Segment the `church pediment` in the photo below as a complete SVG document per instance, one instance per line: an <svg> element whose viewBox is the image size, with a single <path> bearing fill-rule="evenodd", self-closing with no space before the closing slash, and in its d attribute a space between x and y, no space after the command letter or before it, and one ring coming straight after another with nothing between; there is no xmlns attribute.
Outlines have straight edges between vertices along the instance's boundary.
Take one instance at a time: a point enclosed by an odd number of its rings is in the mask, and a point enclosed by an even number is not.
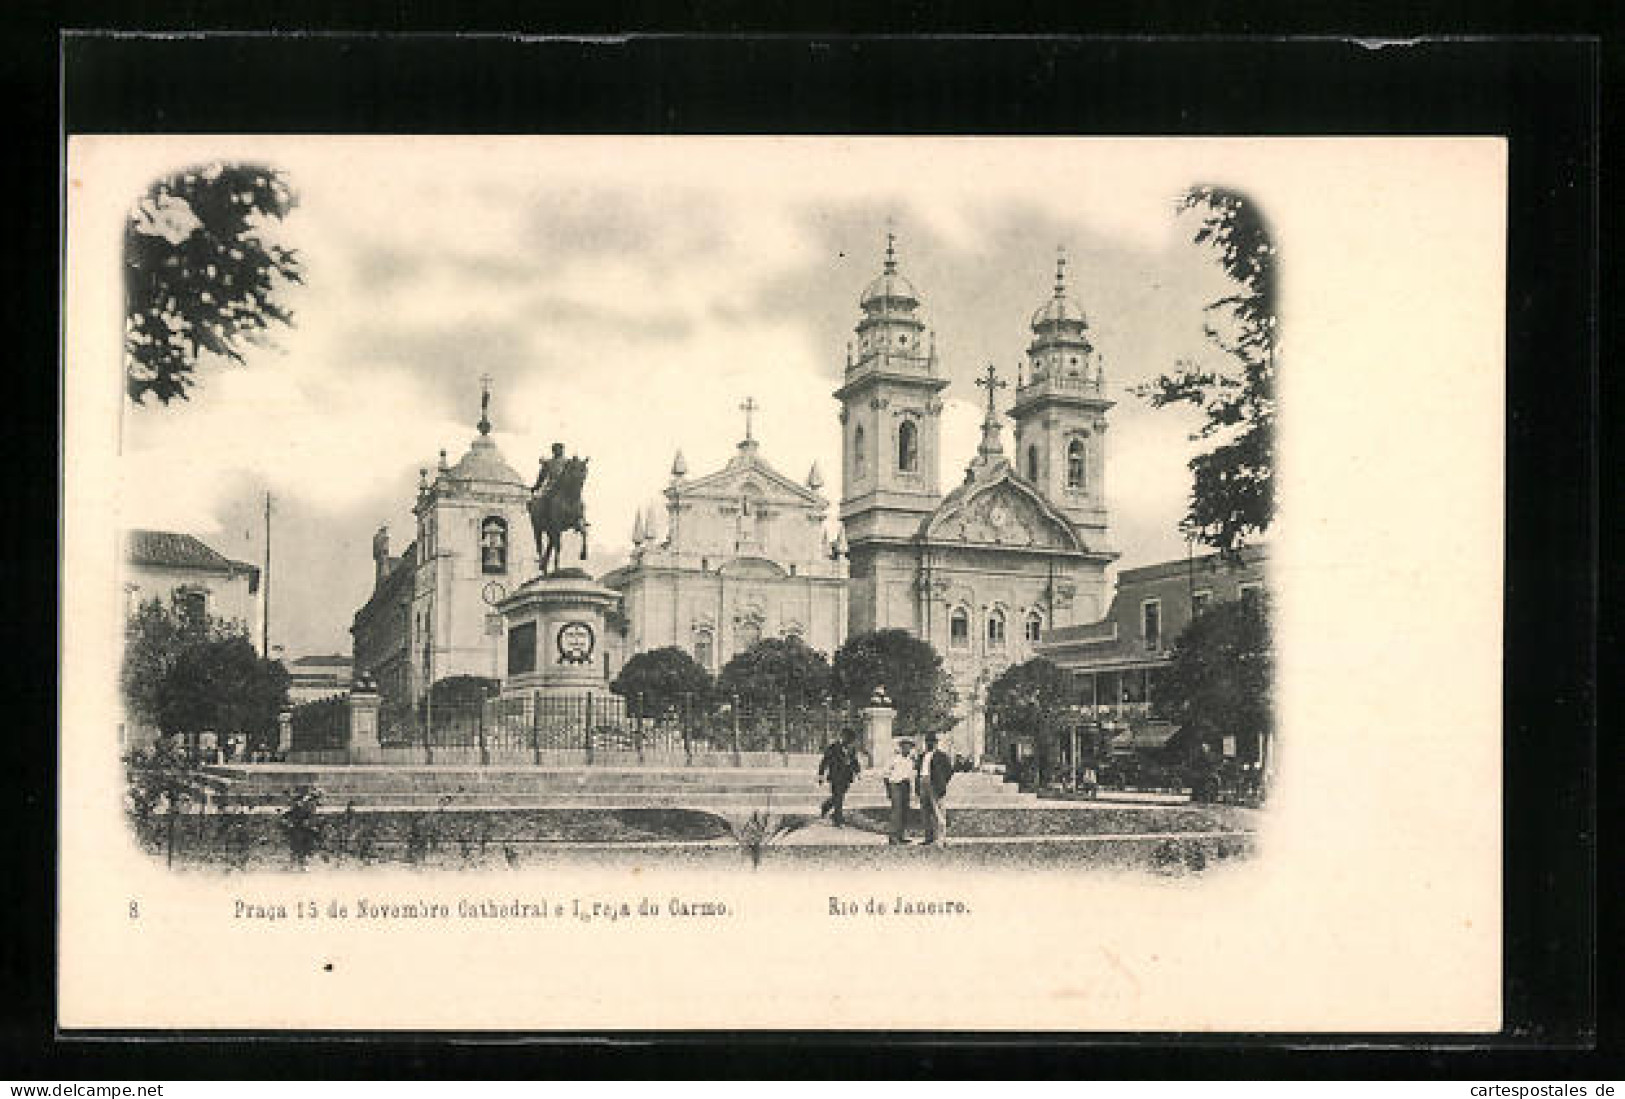
<svg viewBox="0 0 1625 1099"><path fill-rule="evenodd" d="M787 574L783 568L773 561L760 557L753 556L736 558L719 567L719 573L732 579L748 579L771 580L784 578Z"/></svg>
<svg viewBox="0 0 1625 1099"><path fill-rule="evenodd" d="M984 482L963 486L963 490L951 495L926 523L924 535L928 541L1004 547L1081 551L1085 549L1071 525L1034 490L1014 477L1007 468Z"/></svg>
<svg viewBox="0 0 1625 1099"><path fill-rule="evenodd" d="M813 508L826 506L824 499L808 488L791 480L758 459L733 462L716 473L682 484L679 491L686 498L706 498L724 500L734 500L747 494L767 505Z"/></svg>

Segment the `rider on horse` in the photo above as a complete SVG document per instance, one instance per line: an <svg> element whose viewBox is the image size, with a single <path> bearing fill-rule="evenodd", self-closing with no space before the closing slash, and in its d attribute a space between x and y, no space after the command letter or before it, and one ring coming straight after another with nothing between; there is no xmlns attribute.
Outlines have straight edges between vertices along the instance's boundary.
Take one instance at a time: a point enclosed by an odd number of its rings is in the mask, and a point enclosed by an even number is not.
<svg viewBox="0 0 1625 1099"><path fill-rule="evenodd" d="M581 560L587 558L587 525L580 491L587 471L587 459L565 457L563 443L553 443L551 457L542 459L528 507L543 574L558 566L561 536L565 530L574 530L582 536Z"/></svg>
<svg viewBox="0 0 1625 1099"><path fill-rule="evenodd" d="M532 489L532 495L536 497L545 497L564 470L568 462L564 454L565 449L564 444L556 442L552 444L552 457L539 459L539 470L536 482Z"/></svg>

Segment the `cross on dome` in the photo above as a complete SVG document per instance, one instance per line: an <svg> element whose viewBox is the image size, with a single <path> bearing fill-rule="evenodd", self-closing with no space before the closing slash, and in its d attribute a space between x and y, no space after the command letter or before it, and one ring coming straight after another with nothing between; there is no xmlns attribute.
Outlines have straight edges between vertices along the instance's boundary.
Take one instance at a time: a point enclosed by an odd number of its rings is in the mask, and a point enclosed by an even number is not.
<svg viewBox="0 0 1625 1099"><path fill-rule="evenodd" d="M739 405L740 410L745 411L745 439L746 443L754 441L752 414L760 407L749 395L744 402Z"/></svg>
<svg viewBox="0 0 1625 1099"><path fill-rule="evenodd" d="M990 362L986 368L985 375L977 380L974 384L987 390L988 416L995 415L995 393L997 389L1007 388L1008 382L998 379L995 366Z"/></svg>

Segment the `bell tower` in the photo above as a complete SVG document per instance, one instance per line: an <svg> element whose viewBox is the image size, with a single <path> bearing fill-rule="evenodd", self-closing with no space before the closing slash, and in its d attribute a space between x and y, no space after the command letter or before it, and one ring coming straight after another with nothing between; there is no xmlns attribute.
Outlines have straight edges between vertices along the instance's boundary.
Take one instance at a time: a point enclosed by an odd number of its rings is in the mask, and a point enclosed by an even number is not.
<svg viewBox="0 0 1625 1099"><path fill-rule="evenodd" d="M867 286L860 300L862 315L855 328L855 345L849 342L843 384L833 395L841 402L842 446L842 495L839 513L857 566L862 544L872 539L895 540L910 538L939 502L941 391L950 383L940 375L934 341L918 315L920 298L912 285L898 270L894 235L889 233L882 273Z"/></svg>
<svg viewBox="0 0 1625 1099"><path fill-rule="evenodd" d="M1015 465L1020 475L1033 484L1072 524L1090 550L1106 549L1108 521L1104 494L1106 413L1114 403L1106 397L1103 366L1089 336L1089 324L1083 311L1069 297L1066 279L1066 255L1059 253L1053 295L1036 310L1031 320L1032 340L1028 348L1025 378L1020 379L1009 415L1015 423Z"/></svg>

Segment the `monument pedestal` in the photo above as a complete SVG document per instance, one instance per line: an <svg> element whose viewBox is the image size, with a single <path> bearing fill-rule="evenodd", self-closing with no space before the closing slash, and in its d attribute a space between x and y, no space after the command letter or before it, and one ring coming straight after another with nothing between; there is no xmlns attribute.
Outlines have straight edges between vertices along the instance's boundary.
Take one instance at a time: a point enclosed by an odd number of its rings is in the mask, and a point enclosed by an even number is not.
<svg viewBox="0 0 1625 1099"><path fill-rule="evenodd" d="M865 721L865 742L869 755L868 765L872 769L884 768L893 756L895 740L893 732L896 711L882 691L877 691L869 706L862 710Z"/></svg>
<svg viewBox="0 0 1625 1099"><path fill-rule="evenodd" d="M539 691L545 696L583 695L608 691L604 650L604 616L620 600L617 592L602 586L581 570L572 569L530 580L495 605L503 617L506 631L501 664L503 697L525 696Z"/></svg>

